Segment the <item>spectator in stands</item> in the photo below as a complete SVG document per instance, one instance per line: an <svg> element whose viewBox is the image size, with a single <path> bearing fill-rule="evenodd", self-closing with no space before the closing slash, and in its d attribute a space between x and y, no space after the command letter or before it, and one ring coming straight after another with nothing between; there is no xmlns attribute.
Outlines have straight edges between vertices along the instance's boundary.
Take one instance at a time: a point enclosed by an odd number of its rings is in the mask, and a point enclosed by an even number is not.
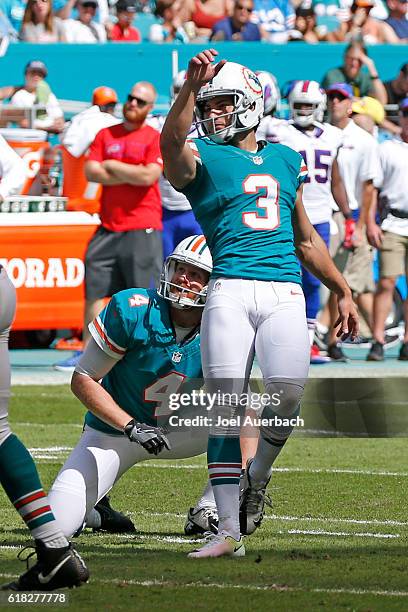
<svg viewBox="0 0 408 612"><path fill-rule="evenodd" d="M214 25L210 39L213 41L260 41L262 37L261 28L256 24L251 23L250 20L254 7L253 0L235 0L232 16L223 19L219 21Z"/></svg>
<svg viewBox="0 0 408 612"><path fill-rule="evenodd" d="M212 30L215 24L222 19L231 15L233 10L233 0L185 0L182 13L183 22L191 22L195 28L195 33L199 40L207 40L211 35Z"/></svg>
<svg viewBox="0 0 408 612"><path fill-rule="evenodd" d="M157 286L162 264L162 210L158 182L163 167L159 145L159 132L144 123L153 108L157 95L152 83L140 82L134 85L123 107L124 123L100 130L91 145L89 157L85 167L87 179L103 185L100 211L101 225L95 233L88 246L85 258L85 286L84 345L89 341L88 325L102 309L104 298L124 288ZM73 370L81 354L76 353L74 359L55 365L57 369Z"/></svg>
<svg viewBox="0 0 408 612"><path fill-rule="evenodd" d="M374 300L373 335L374 341L367 356L368 361L384 361L385 327L386 318L391 310L396 279L403 274L408 275L408 192L407 188L408 162L408 97L400 102L401 140L397 139L384 141L379 147L380 154L381 172L376 184L379 188L383 208L381 212L382 220L381 227L376 226L374 210L368 219L367 234L372 245L379 249L380 275ZM404 303L405 329L404 339L397 359L408 362L408 299Z"/></svg>
<svg viewBox="0 0 408 612"><path fill-rule="evenodd" d="M362 41L366 44L389 43L397 43L398 39L395 33L389 25L382 21L377 20L371 17L370 13L374 6L374 0L354 0L350 10L348 21L342 21L338 29L328 34L328 40L331 42L356 41Z"/></svg>
<svg viewBox="0 0 408 612"><path fill-rule="evenodd" d="M184 28L183 29L180 13L181 4L179 0L157 0L156 7L154 12L155 16L161 20L161 24L152 24L149 33L149 40L152 42L181 43L185 43L189 42L189 38Z"/></svg>
<svg viewBox="0 0 408 612"><path fill-rule="evenodd" d="M132 24L136 14L136 5L134 0L119 0L116 5L117 22L111 29L109 35L110 40L114 42L141 42L141 36L139 30L135 27Z"/></svg>
<svg viewBox="0 0 408 612"><path fill-rule="evenodd" d="M20 39L25 42L42 43L65 42L65 31L62 20L53 15L52 4L52 0L28 0L23 19L20 35Z"/></svg>
<svg viewBox="0 0 408 612"><path fill-rule="evenodd" d="M385 82L384 85L386 92L386 105L393 105L397 108L386 108L387 118L397 124L399 124L398 110L398 105L404 98L408 96L408 63L404 63L401 67L398 76L391 80Z"/></svg>
<svg viewBox="0 0 408 612"><path fill-rule="evenodd" d="M12 27L16 32L20 32L22 22L26 6L27 0L1 0L1 7L0 7L2 11L9 21Z"/></svg>
<svg viewBox="0 0 408 612"><path fill-rule="evenodd" d="M353 42L348 45L344 54L344 61L342 66L329 70L324 77L322 81L322 88L327 89L332 85L336 83L346 83L351 85L353 91L353 95L357 97L370 96L374 97L380 101L383 106L386 102L387 96L385 88L380 78L374 62L371 58L368 57L367 52L363 44L358 42ZM362 70L364 66L367 71Z"/></svg>
<svg viewBox="0 0 408 612"><path fill-rule="evenodd" d="M92 106L77 114L67 123L63 132L60 138L62 144L72 156L78 158L85 154L96 135L103 128L118 124L120 120L114 116L115 108L118 100L116 91L106 86L100 86L93 91L92 98Z"/></svg>
<svg viewBox="0 0 408 612"><path fill-rule="evenodd" d="M408 4L408 0L387 0L387 5L389 12L389 16L385 19L385 23L389 25L392 28L396 35L399 43L408 43L408 21L407 16Z"/></svg>
<svg viewBox="0 0 408 612"><path fill-rule="evenodd" d="M375 189L374 180L378 176L379 168L376 140L364 130L357 126L351 118L352 113L353 95L352 87L346 83L337 83L328 88L327 93L328 109L330 122L336 127L342 130L343 136L343 146L340 147L337 159L341 176L346 190L349 203L356 223L353 238L353 250L348 250L342 244L334 257L335 263L343 273L353 293L353 297L358 305L366 324L371 329L374 282L372 268L372 254L365 235L365 229L368 213L372 204ZM329 334L328 347L335 345L338 340L331 324ZM335 319L334 299L332 294L329 299L330 310L333 324Z"/></svg>
<svg viewBox="0 0 408 612"><path fill-rule="evenodd" d="M64 20L77 18L78 14L77 8L78 6L78 0L53 0L54 8L54 14ZM109 17L110 17L108 0L96 0L97 4L97 9L94 20L100 24L105 25L109 23Z"/></svg>
<svg viewBox="0 0 408 612"><path fill-rule="evenodd" d="M290 0L255 0L253 16L252 21L262 27L266 32L268 42L279 44L286 43L289 39L294 28L295 20L295 15L293 7Z"/></svg>
<svg viewBox="0 0 408 612"><path fill-rule="evenodd" d="M316 15L313 7L305 8L301 5L296 10L295 28L294 29L290 36L290 40L300 40L304 42L313 44L327 40L326 34L322 34L317 26Z"/></svg>
<svg viewBox="0 0 408 612"><path fill-rule="evenodd" d="M11 41L16 41L18 38L18 34L12 25L9 19L5 13L0 9L0 39L7 38Z"/></svg>
<svg viewBox="0 0 408 612"><path fill-rule="evenodd" d="M77 0L78 17L75 19L66 19L64 22L67 42L72 43L89 43L106 42L107 38L105 27L96 21L95 17L98 5L97 0Z"/></svg>
<svg viewBox="0 0 408 612"><path fill-rule="evenodd" d="M45 130L52 133L59 133L63 128L64 124L63 113L58 101L45 80L47 76L47 69L43 61L33 60L26 65L25 72L25 81L23 86L8 86L0 89L0 99L10 97L10 104L20 109L28 109L36 105L40 106L35 113L35 118L31 126L29 120L25 117L23 111L19 122L21 127L32 127Z"/></svg>

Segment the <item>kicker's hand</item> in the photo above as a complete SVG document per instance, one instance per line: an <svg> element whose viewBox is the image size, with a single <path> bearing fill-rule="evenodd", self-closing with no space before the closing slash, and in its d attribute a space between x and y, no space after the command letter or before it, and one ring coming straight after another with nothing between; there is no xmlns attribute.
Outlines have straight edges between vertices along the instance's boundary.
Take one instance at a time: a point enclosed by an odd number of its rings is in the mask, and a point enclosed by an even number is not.
<svg viewBox="0 0 408 612"><path fill-rule="evenodd" d="M188 81L193 89L199 90L202 86L213 79L227 61L222 59L219 63L214 64L215 59L218 54L218 50L212 49L207 49L200 52L191 59L189 63L186 77L186 81Z"/></svg>
<svg viewBox="0 0 408 612"><path fill-rule="evenodd" d="M144 423L139 423L132 419L124 428L124 432L130 440L139 444L150 454L158 455L164 448L171 449L170 443L163 430L159 427L151 426Z"/></svg>

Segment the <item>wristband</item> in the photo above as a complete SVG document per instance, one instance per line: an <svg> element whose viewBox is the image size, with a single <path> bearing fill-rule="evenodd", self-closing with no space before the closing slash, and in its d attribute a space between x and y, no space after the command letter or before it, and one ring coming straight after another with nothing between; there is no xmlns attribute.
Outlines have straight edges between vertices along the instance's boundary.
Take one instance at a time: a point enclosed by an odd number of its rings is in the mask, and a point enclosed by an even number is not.
<svg viewBox="0 0 408 612"><path fill-rule="evenodd" d="M370 75L370 79L372 80L376 80L379 79L379 75Z"/></svg>
<svg viewBox="0 0 408 612"><path fill-rule="evenodd" d="M131 419L125 426L123 432L124 430L124 434L128 436L126 437L130 437L130 434L136 424L134 419Z"/></svg>

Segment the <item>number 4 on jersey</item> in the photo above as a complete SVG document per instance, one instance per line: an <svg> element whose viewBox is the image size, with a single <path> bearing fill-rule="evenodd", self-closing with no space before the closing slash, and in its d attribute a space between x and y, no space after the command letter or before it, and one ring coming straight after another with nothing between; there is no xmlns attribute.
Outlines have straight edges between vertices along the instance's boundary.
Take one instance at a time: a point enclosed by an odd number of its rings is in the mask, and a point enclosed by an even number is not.
<svg viewBox="0 0 408 612"><path fill-rule="evenodd" d="M169 406L169 399L172 394L177 394L186 376L178 372L170 372L170 373L158 379L144 390L144 401L149 402L153 402L156 404L154 414L155 417L167 415L171 413Z"/></svg>

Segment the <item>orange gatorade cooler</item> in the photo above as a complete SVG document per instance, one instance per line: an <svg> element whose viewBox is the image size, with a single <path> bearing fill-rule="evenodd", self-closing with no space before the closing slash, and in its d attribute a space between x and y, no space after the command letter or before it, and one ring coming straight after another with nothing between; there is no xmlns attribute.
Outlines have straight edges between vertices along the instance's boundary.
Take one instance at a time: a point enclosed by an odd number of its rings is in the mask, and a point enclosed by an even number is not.
<svg viewBox="0 0 408 612"><path fill-rule="evenodd" d="M27 168L27 179L22 190L22 194L28 194L33 183L40 171L43 161L45 151L51 147L47 139L47 132L43 130L16 128L1 128L0 133L6 140L11 147L22 157L26 164Z"/></svg>
<svg viewBox="0 0 408 612"><path fill-rule="evenodd" d="M63 189L63 195L68 198L68 211L81 210L92 214L99 211L102 186L96 183L88 182L86 178L84 169L86 158L85 154L78 158L72 156L64 146L61 146L62 159L64 176Z"/></svg>

